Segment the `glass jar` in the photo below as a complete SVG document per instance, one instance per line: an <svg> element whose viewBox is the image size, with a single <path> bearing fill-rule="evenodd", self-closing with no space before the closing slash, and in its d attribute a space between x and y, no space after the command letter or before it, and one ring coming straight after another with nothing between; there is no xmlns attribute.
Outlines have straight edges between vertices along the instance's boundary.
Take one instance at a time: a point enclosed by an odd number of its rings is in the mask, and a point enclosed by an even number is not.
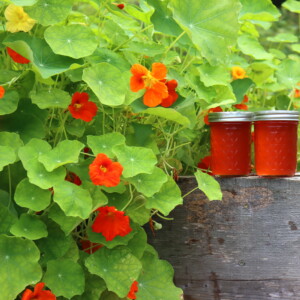
<svg viewBox="0 0 300 300"><path fill-rule="evenodd" d="M211 129L211 154L212 158L211 167L213 175L230 176L239 176L248 175L251 171L251 129L253 113L249 112L217 112L209 114L209 121Z"/></svg>
<svg viewBox="0 0 300 300"><path fill-rule="evenodd" d="M257 175L262 176L292 176L295 174L297 166L297 129L299 118L299 112L295 111L289 111L280 110L276 111L260 111L255 113L254 120L255 132L254 136L255 148L255 162Z"/></svg>

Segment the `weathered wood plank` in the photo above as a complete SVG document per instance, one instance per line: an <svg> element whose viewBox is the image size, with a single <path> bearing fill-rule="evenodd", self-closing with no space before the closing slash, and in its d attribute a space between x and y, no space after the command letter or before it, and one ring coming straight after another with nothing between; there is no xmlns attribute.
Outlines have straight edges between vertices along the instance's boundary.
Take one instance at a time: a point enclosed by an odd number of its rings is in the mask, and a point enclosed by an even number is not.
<svg viewBox="0 0 300 300"><path fill-rule="evenodd" d="M167 259L175 268L175 283L183 289L186 300L230 300L234 299L263 300L277 299L284 300L300 300L300 177L267 179L254 177L223 178L219 179L223 192L223 201L214 201L208 202L204 194L199 191L191 194L184 200L184 205L176 208L172 214L174 221L163 221L163 230L157 231L155 237L150 237L150 241L158 250L162 258ZM195 178L181 178L179 183L184 194L196 186Z"/></svg>

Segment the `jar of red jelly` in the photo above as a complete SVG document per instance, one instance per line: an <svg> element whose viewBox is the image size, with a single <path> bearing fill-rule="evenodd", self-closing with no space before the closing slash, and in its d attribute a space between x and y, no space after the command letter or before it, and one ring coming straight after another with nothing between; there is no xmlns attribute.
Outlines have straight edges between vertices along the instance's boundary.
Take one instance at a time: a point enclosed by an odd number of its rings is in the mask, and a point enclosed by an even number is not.
<svg viewBox="0 0 300 300"><path fill-rule="evenodd" d="M213 175L230 176L239 176L248 175L251 171L251 129L253 113L249 112L217 112L209 114L209 121L211 129L211 152L212 160L211 167Z"/></svg>
<svg viewBox="0 0 300 300"><path fill-rule="evenodd" d="M299 112L295 111L289 111L280 110L276 111L260 111L255 113L254 120L255 132L254 136L255 148L255 162L257 175L262 176L292 176L295 174L297 166L297 130L299 118Z"/></svg>

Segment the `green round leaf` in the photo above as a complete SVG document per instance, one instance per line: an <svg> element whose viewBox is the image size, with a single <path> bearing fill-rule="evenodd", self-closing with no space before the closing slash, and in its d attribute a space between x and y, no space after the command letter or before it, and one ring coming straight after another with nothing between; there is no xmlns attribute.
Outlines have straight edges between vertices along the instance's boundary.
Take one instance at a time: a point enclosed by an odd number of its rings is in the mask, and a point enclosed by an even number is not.
<svg viewBox="0 0 300 300"><path fill-rule="evenodd" d="M147 235L142 227L138 227L137 232L134 236L129 242L127 246L130 250L131 249L133 255L134 255L139 259L141 259L146 248L147 242Z"/></svg>
<svg viewBox="0 0 300 300"><path fill-rule="evenodd" d="M172 0L169 5L173 13L173 17L178 24L189 36L193 42L194 46L200 50L202 54L208 61L211 65L216 65L222 62L226 62L230 46L235 44L239 28L238 17L240 6L240 2L236 0L212 0L208 1L204 0Z"/></svg>
<svg viewBox="0 0 300 300"><path fill-rule="evenodd" d="M298 53L300 53L300 44L295 44L291 45L292 50Z"/></svg>
<svg viewBox="0 0 300 300"><path fill-rule="evenodd" d="M286 59L280 64L276 75L277 75L278 81L282 84L288 88L295 88L297 85L299 81L300 77L300 61L295 61L290 59Z"/></svg>
<svg viewBox="0 0 300 300"><path fill-rule="evenodd" d="M149 197L153 195L159 191L162 186L168 179L167 175L162 171L162 169L155 167L152 173L150 174L139 174L131 178L126 179L134 185L137 190L146 196Z"/></svg>
<svg viewBox="0 0 300 300"><path fill-rule="evenodd" d="M0 72L0 85L8 83L12 81L17 80L20 75L20 73L18 72L9 70L1 69Z"/></svg>
<svg viewBox="0 0 300 300"><path fill-rule="evenodd" d="M294 35L291 33L280 33L273 37L268 37L267 40L272 42L281 43L294 43L298 41L298 37Z"/></svg>
<svg viewBox="0 0 300 300"><path fill-rule="evenodd" d="M137 299L150 300L170 300L181 299L181 295L183 294L182 290L176 287L173 282L173 278L174 272L172 267L167 261L159 260L152 254L147 251L142 259L143 269L140 276L137 281L138 281L138 292L136 293Z"/></svg>
<svg viewBox="0 0 300 300"><path fill-rule="evenodd" d="M299 13L300 13L300 2L297 0L288 0L286 1L281 5L285 8L292 12Z"/></svg>
<svg viewBox="0 0 300 300"><path fill-rule="evenodd" d="M83 81L85 81L96 95L101 103L111 106L118 106L124 103L125 99L125 93L129 85L129 81L124 76L122 72L117 68L110 64L106 63L100 63L88 68L84 69L83 74Z"/></svg>
<svg viewBox="0 0 300 300"><path fill-rule="evenodd" d="M4 167L15 162L16 160L16 156L13 148L12 148L8 146L0 146L0 171L2 171Z"/></svg>
<svg viewBox="0 0 300 300"><path fill-rule="evenodd" d="M19 100L19 96L17 92L15 91L6 91L4 97L0 99L0 115L10 114L17 110L17 108Z"/></svg>
<svg viewBox="0 0 300 300"><path fill-rule="evenodd" d="M32 98L32 103L36 104L39 108L43 109L48 108L65 108L70 104L71 100L71 99L70 95L66 92L62 90L58 89L52 89L50 90L38 90L38 92L34 91L33 90L30 94L31 100Z"/></svg>
<svg viewBox="0 0 300 300"><path fill-rule="evenodd" d="M166 50L165 46L155 43L148 43L136 42L132 42L127 44L125 49L123 50L127 52L127 51L141 54L149 56L153 56L161 54Z"/></svg>
<svg viewBox="0 0 300 300"><path fill-rule="evenodd" d="M95 35L92 30L88 27L82 25L76 24L65 26L54 26L48 27L44 34L45 38L47 42L50 46L54 53L75 58L75 59L85 57L90 55L96 50L97 46L97 40Z"/></svg>
<svg viewBox="0 0 300 300"><path fill-rule="evenodd" d="M207 64L203 64L198 67L198 70L200 74L200 78L203 83L207 87L215 85L227 85L231 80L230 72L229 71L227 67L222 65L214 66L209 65L211 64L205 63Z"/></svg>
<svg viewBox="0 0 300 300"><path fill-rule="evenodd" d="M114 146L113 151L117 157L119 162L120 162L124 169L122 174L125 178L132 177L138 174L142 173L146 173L151 174L157 161L157 160L152 150L147 148L139 147L129 147L124 145Z"/></svg>
<svg viewBox="0 0 300 300"><path fill-rule="evenodd" d="M64 181L54 187L54 200L60 207L67 216L78 217L84 219L88 218L92 210L92 199L88 191L68 181Z"/></svg>
<svg viewBox="0 0 300 300"><path fill-rule="evenodd" d="M36 240L47 236L48 235L46 225L42 222L38 216L26 214L22 214L17 222L11 227L10 232L14 235L18 237L22 237L26 238L30 240Z"/></svg>
<svg viewBox="0 0 300 300"><path fill-rule="evenodd" d="M181 196L181 192L179 188L175 182L171 177L169 177L167 182L163 185L159 192L155 194L151 197L147 199L146 204L146 208L154 208L162 212L164 215L168 215L177 205L182 204L183 201Z"/></svg>
<svg viewBox="0 0 300 300"><path fill-rule="evenodd" d="M11 227L17 220L17 218L15 214L13 213L12 212L9 207L1 203L0 204L0 221L1 219L0 226L0 234L5 233L3 234L8 234L11 232L9 231Z"/></svg>
<svg viewBox="0 0 300 300"><path fill-rule="evenodd" d="M59 143L54 149L48 152L40 154L38 159L45 167L48 172L50 172L59 167L66 164L73 163L77 163L79 158L80 151L84 148L84 144L76 140L64 140Z"/></svg>
<svg viewBox="0 0 300 300"><path fill-rule="evenodd" d="M209 200L222 200L222 192L220 186L220 184L211 176L199 170L195 173L195 176L198 184L198 188L207 196Z"/></svg>
<svg viewBox="0 0 300 300"><path fill-rule="evenodd" d="M123 246L112 249L108 249L104 247L92 254L86 259L85 264L88 269L90 273L97 275L103 278L106 284L109 291L113 291L115 293L120 297L125 297L128 293L130 289L132 282L137 279L141 270L141 264L139 260L133 255L132 255L130 250Z"/></svg>
<svg viewBox="0 0 300 300"><path fill-rule="evenodd" d="M0 239L0 270L1 274L0 278L1 294L1 298L7 300L15 300L18 294L22 292L27 285L33 284L39 281L42 275L42 271L38 261L40 257L40 254L34 242L16 237L9 237L1 234Z"/></svg>
<svg viewBox="0 0 300 300"><path fill-rule="evenodd" d="M18 134L13 132L0 132L0 146L8 146L12 148L13 148L14 152L16 155L17 156L19 148L24 145L23 142Z"/></svg>
<svg viewBox="0 0 300 300"><path fill-rule="evenodd" d="M66 0L63 1L59 0L38 0L38 2L33 6L26 8L26 11L31 17L44 26L55 24L65 20L68 15L71 11L72 7L72 0ZM28 4L31 5L33 4Z"/></svg>
<svg viewBox="0 0 300 300"><path fill-rule="evenodd" d="M33 184L32 185L26 177L25 179L24 179L18 184L15 192L14 198L16 202L19 206L28 208L35 211L40 211L45 209L50 204L51 198L51 192L48 190L44 190Z"/></svg>
<svg viewBox="0 0 300 300"><path fill-rule="evenodd" d="M80 295L84 292L85 280L83 269L80 265L69 259L59 259L54 261L49 261L47 264L47 270L44 276L43 280L46 284L56 296L63 296L69 299L76 295Z"/></svg>
<svg viewBox="0 0 300 300"><path fill-rule="evenodd" d="M113 147L119 145L125 144L125 137L121 134L117 132L112 132L114 133L111 133L99 136L87 136L87 143L90 148L95 155L102 153L106 154L106 155L111 158L115 156L112 150Z"/></svg>
<svg viewBox="0 0 300 300"><path fill-rule="evenodd" d="M10 2L11 2L18 6L30 6L36 3L39 0L10 0Z"/></svg>

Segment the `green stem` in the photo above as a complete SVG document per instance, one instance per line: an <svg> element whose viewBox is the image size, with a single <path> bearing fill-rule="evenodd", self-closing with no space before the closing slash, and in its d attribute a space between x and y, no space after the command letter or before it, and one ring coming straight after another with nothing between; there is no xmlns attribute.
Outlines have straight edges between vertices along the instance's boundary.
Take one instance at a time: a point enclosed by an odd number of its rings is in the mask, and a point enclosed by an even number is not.
<svg viewBox="0 0 300 300"><path fill-rule="evenodd" d="M125 211L125 210L131 203L133 199L133 194L131 184L129 184L130 198L126 205L121 209L121 211Z"/></svg>
<svg viewBox="0 0 300 300"><path fill-rule="evenodd" d="M199 189L198 187L197 187L193 189L187 193L183 196L181 197L183 198L187 197L189 195L193 192Z"/></svg>
<svg viewBox="0 0 300 300"><path fill-rule="evenodd" d="M162 219L167 220L174 220L174 218L170 218L163 216L159 213L157 211L156 215Z"/></svg>
<svg viewBox="0 0 300 300"><path fill-rule="evenodd" d="M9 191L9 199L8 208L10 207L12 199L12 187L11 176L11 172L9 164L7 167L8 171L8 175Z"/></svg>
<svg viewBox="0 0 300 300"><path fill-rule="evenodd" d="M164 54L166 55L171 48L175 45L182 36L185 36L183 35L187 32L183 31L170 45L165 51Z"/></svg>
<svg viewBox="0 0 300 300"><path fill-rule="evenodd" d="M94 154L84 153L86 152L80 152L80 154L87 155L87 156L96 157Z"/></svg>

